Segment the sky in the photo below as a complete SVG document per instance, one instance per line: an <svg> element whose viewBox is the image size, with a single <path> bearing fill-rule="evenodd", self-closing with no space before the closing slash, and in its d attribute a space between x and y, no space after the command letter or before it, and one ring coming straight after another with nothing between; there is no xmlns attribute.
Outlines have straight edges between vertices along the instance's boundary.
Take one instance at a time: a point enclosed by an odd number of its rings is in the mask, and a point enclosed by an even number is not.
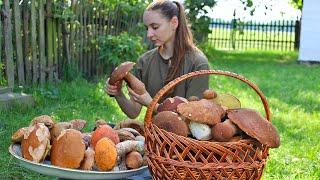
<svg viewBox="0 0 320 180"><path fill-rule="evenodd" d="M274 20L283 20L283 19L287 20L291 19L295 20L302 15L301 14L300 11L294 8L290 5L289 0L252 0L254 4L258 5L255 12L253 16L250 16L250 10L244 10L244 6L240 0L218 0L217 5L212 9L208 11L210 11L208 15L213 18L219 18L229 20L233 18L234 11L236 11L236 18L239 18L244 21L253 20L262 22L266 22ZM266 10L265 6L266 4L269 8ZM183 0L178 1L183 2Z"/></svg>

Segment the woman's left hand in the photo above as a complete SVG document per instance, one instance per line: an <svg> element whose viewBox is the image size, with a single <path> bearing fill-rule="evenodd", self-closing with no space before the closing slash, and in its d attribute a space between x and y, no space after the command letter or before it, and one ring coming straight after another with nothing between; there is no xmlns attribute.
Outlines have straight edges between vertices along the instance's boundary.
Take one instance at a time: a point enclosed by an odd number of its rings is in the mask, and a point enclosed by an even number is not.
<svg viewBox="0 0 320 180"><path fill-rule="evenodd" d="M129 87L127 87L128 89L129 94L133 99L135 101L139 103L144 106L148 107L150 104L152 100L152 98L148 92L146 91L144 94L140 95L136 93Z"/></svg>

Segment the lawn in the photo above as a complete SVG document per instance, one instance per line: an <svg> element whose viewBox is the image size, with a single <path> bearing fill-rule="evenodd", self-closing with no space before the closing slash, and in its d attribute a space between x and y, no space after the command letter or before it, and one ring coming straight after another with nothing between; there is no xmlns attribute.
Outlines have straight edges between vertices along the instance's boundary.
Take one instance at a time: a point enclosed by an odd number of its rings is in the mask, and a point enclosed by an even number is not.
<svg viewBox="0 0 320 180"><path fill-rule="evenodd" d="M206 49L206 53L213 69L231 71L244 76L259 87L267 98L272 114L272 122L279 131L281 139L281 146L277 149L271 149L266 168L263 175L263 179L320 179L320 93L320 65L305 65L297 63L297 52L263 52L259 51L241 52L224 52ZM33 109L17 107L7 111L0 111L0 137L1 141L0 148L0 177L7 179L21 178L30 179L53 179L53 178L40 175L20 167L17 163L9 154L7 149L10 144L10 135L20 127L27 126L33 117L43 114L51 115L58 121L66 121L77 118L86 119L89 124L86 131L90 131L96 119L104 119L111 122L115 122L126 118L113 99L103 93L103 80L96 82L88 82L82 79L78 79L72 82L66 82L53 85L48 85L44 88L17 89L17 91L32 93L36 99L36 105ZM225 77L212 75L210 79L210 87L219 92L231 93L239 98L243 107L250 107L256 109L264 114L263 106L259 98L251 88L238 80ZM144 116L143 112L138 118L142 120Z"/></svg>

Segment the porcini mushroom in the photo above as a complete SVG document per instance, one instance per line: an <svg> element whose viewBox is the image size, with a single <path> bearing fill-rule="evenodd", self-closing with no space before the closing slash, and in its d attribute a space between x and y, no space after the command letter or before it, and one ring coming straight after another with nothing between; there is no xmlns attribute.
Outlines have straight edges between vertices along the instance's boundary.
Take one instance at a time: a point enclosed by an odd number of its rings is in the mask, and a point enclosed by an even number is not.
<svg viewBox="0 0 320 180"><path fill-rule="evenodd" d="M42 162L48 153L50 148L50 136L49 129L42 123L38 123L33 126L27 127L29 128L25 131L23 139L21 143L22 155L24 158L34 162Z"/></svg>
<svg viewBox="0 0 320 180"><path fill-rule="evenodd" d="M77 129L76 130L80 131L85 127L87 122L85 121L87 120L79 119L74 119L70 121L71 125L72 130L73 129Z"/></svg>
<svg viewBox="0 0 320 180"><path fill-rule="evenodd" d="M84 158L82 162L81 163L80 169L85 170L92 170L92 169L94 165L94 156L95 152L94 151L90 146L85 152Z"/></svg>
<svg viewBox="0 0 320 180"><path fill-rule="evenodd" d="M128 153L125 158L126 167L129 169L135 169L140 168L143 164L143 158L141 154L136 151L131 151L133 152Z"/></svg>
<svg viewBox="0 0 320 180"><path fill-rule="evenodd" d="M182 136L187 137L189 130L188 132L188 127L185 121L183 121L181 117L178 114L171 111L163 111L161 112L160 112L154 116L152 122L157 126L162 129L166 130L166 131L174 133Z"/></svg>
<svg viewBox="0 0 320 180"><path fill-rule="evenodd" d="M213 90L212 89L208 89L204 91L203 94L203 98L206 99L213 99L217 97L217 93Z"/></svg>
<svg viewBox="0 0 320 180"><path fill-rule="evenodd" d="M27 127L23 127L23 128L18 129L11 137L12 142L15 143L19 143L23 140L24 134L28 128Z"/></svg>
<svg viewBox="0 0 320 180"><path fill-rule="evenodd" d="M38 116L34 118L33 119L31 122L30 126L34 125L38 123L42 123L49 128L49 129L53 127L54 123L53 117L52 119L50 116L46 115L40 115L42 116Z"/></svg>
<svg viewBox="0 0 320 180"><path fill-rule="evenodd" d="M51 138L52 143L53 141L53 140L57 138L61 133L63 131L67 129L71 129L72 125L70 122L58 122L57 124L56 122L50 130Z"/></svg>
<svg viewBox="0 0 320 180"><path fill-rule="evenodd" d="M84 157L85 151L85 145L82 139L82 135L80 131L73 129L68 129L66 130L65 130L53 141L52 148L50 155L51 162L52 164L60 167L71 168L75 169L80 167L82 161Z"/></svg>
<svg viewBox="0 0 320 180"><path fill-rule="evenodd" d="M214 125L220 122L221 122L221 118L225 115L225 112L220 105L218 105L206 99L202 99L199 101L193 101L185 103L182 103L178 105L177 110L182 116L196 122L210 125Z"/></svg>
<svg viewBox="0 0 320 180"><path fill-rule="evenodd" d="M213 139L217 141L226 142L228 141L239 131L237 127L228 119L227 118L224 122L218 123L212 127L212 135Z"/></svg>
<svg viewBox="0 0 320 180"><path fill-rule="evenodd" d="M132 119L128 119L121 121L113 128L118 130L120 129L123 128L132 128L136 130L142 135L144 134L144 124L142 122Z"/></svg>
<svg viewBox="0 0 320 180"><path fill-rule="evenodd" d="M266 145L271 148L274 148L279 147L280 143L280 139L278 133L276 129L268 120L263 117L256 111L252 109L242 108L238 109L232 109L227 111L227 115L229 119L248 135L256 139L262 144Z"/></svg>
<svg viewBox="0 0 320 180"><path fill-rule="evenodd" d="M160 104L159 105L157 109L157 112L168 111L176 112L177 114L177 107L179 104L188 102L188 100L182 97L176 96L172 98L168 98L166 99Z"/></svg>
<svg viewBox="0 0 320 180"><path fill-rule="evenodd" d="M212 138L211 129L207 124L197 123L199 122L190 121L189 126L191 133L196 139L201 140L208 140Z"/></svg>
<svg viewBox="0 0 320 180"><path fill-rule="evenodd" d="M136 64L133 62L123 62L125 63L121 63L112 73L110 77L109 82L111 85L115 85L118 82L124 79L132 90L138 94L141 95L145 93L146 91L144 84L138 79L133 75L130 72L130 71L133 67Z"/></svg>

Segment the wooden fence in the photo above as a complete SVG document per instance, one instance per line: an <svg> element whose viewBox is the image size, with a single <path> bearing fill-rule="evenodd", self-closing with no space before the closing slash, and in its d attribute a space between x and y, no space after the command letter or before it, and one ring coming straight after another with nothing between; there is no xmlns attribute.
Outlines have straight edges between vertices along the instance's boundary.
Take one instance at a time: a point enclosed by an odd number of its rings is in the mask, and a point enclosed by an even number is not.
<svg viewBox="0 0 320 180"><path fill-rule="evenodd" d="M42 0L3 0L3 5L1 6L0 37L0 64L4 65L4 69L0 67L0 79L6 79L6 86L11 87L18 85L27 85L38 84L42 85L47 82L51 82L61 78L67 66L73 66L86 77L91 77L99 73L98 60L98 52L99 48L98 39L100 35L112 34L116 35L123 31L135 33L143 32L137 25L140 21L142 12L134 11L130 12L122 7L118 6L114 7L108 7L102 3L97 3L93 0L72 0L70 4L64 2L66 1Z"/></svg>
<svg viewBox="0 0 320 180"><path fill-rule="evenodd" d="M248 22L242 22L236 19L229 21L218 19L212 19L211 26L212 33L208 36L210 42L214 47L218 49L239 50L255 49L258 50L272 50L291 51L295 50L299 48L300 30L300 20L291 20L275 21L266 23L250 21Z"/></svg>

